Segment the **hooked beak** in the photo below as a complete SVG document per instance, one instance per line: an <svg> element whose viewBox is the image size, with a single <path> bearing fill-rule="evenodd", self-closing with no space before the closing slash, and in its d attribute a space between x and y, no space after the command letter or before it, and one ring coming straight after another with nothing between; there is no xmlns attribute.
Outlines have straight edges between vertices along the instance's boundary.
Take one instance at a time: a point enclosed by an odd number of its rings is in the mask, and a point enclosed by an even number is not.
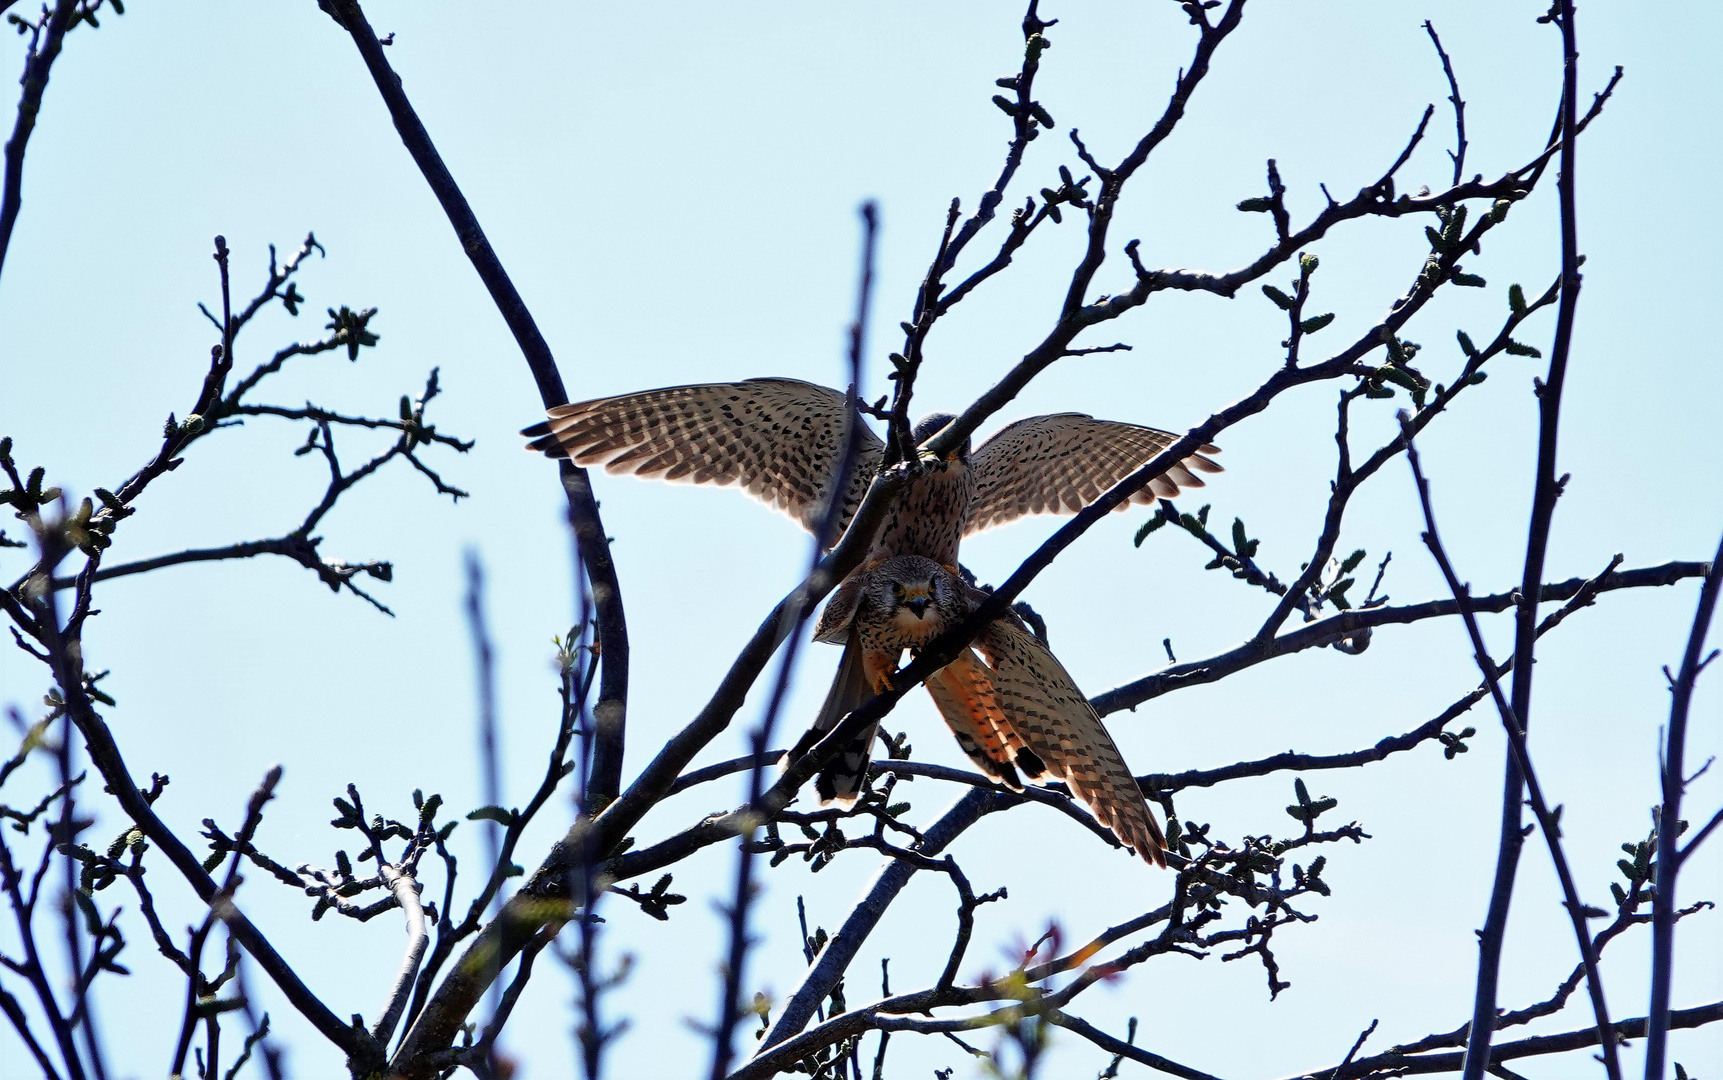
<svg viewBox="0 0 1723 1080"><path fill-rule="evenodd" d="M929 583L917 583L908 586L902 591L900 603L902 607L906 608L914 614L917 619L925 618L925 612L932 600L932 589Z"/></svg>

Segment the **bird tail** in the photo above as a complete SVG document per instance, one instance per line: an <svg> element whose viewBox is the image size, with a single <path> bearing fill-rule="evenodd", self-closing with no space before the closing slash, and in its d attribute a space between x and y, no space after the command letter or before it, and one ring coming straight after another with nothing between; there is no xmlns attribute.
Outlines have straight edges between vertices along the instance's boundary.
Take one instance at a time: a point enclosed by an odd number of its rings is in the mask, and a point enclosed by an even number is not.
<svg viewBox="0 0 1723 1080"><path fill-rule="evenodd" d="M855 709L873 696L863 668L862 648L852 635L845 641L843 655L833 682L814 724L790 751L789 760L805 753ZM861 793L871 757L871 748L877 733L877 724L870 724L821 769L816 778L816 789L822 804L853 805Z"/></svg>

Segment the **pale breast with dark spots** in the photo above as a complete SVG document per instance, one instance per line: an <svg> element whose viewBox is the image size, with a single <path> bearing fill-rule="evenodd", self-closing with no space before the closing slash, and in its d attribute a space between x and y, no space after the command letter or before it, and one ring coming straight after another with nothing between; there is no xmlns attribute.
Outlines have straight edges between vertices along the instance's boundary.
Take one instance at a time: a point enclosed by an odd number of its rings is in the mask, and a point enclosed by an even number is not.
<svg viewBox="0 0 1723 1080"><path fill-rule="evenodd" d="M968 465L961 461L951 461L923 473L912 482L899 498L896 506L880 528L867 559L868 563L903 555L920 555L948 567L957 565L958 548L968 517L975 490L975 479Z"/></svg>

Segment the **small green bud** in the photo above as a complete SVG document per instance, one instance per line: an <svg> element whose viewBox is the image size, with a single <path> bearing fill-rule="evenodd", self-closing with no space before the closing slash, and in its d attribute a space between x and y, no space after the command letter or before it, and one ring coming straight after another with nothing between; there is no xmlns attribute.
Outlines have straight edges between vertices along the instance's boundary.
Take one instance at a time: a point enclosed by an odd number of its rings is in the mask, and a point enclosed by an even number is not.
<svg viewBox="0 0 1723 1080"><path fill-rule="evenodd" d="M1140 547L1147 537L1165 524L1167 519L1158 514L1153 517L1138 530L1134 537L1133 546Z"/></svg>
<svg viewBox="0 0 1723 1080"><path fill-rule="evenodd" d="M1508 296L1511 311L1516 315L1524 315L1528 308L1522 287L1517 283L1509 285Z"/></svg>
<svg viewBox="0 0 1723 1080"><path fill-rule="evenodd" d="M1299 257L1299 262L1302 272L1307 275L1312 274L1316 271L1319 265L1319 258L1313 254L1303 253Z"/></svg>
<svg viewBox="0 0 1723 1080"><path fill-rule="evenodd" d="M1326 313L1303 320L1299 325L1302 332L1306 334L1314 334L1332 323L1335 317L1334 313Z"/></svg>
<svg viewBox="0 0 1723 1080"><path fill-rule="evenodd" d="M1272 207L1272 200L1262 197L1253 197L1242 200L1235 205L1238 210L1244 212L1268 212Z"/></svg>
<svg viewBox="0 0 1723 1080"><path fill-rule="evenodd" d="M1463 204L1454 208L1448 218L1442 231L1443 238L1450 244L1457 242L1460 238L1467 215L1467 209Z"/></svg>
<svg viewBox="0 0 1723 1080"><path fill-rule="evenodd" d="M1290 310L1294 302L1289 296L1274 286L1265 284L1261 287L1264 294L1282 310Z"/></svg>

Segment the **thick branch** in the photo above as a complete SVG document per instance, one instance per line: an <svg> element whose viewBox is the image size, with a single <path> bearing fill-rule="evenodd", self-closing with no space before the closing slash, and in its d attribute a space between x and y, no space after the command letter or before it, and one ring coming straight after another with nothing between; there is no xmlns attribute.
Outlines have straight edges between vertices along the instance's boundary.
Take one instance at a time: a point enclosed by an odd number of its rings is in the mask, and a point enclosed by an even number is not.
<svg viewBox="0 0 1723 1080"><path fill-rule="evenodd" d="M1555 472L1561 401L1580 286L1577 216L1574 186L1579 121L1577 114L1577 55L1572 0L1557 0L1550 14L1560 16L1564 62L1560 116L1560 172L1558 178L1562 256L1561 290L1548 376L1538 388L1539 434L1534 493L1525 553L1521 592L1529 596L1542 580L1552 518L1562 488ZM1472 1021L1475 1037L1467 1049L1463 1080L1482 1080L1490 1059L1491 1026L1496 1010L1498 978L1509 910L1522 843L1521 812L1523 781L1511 745L1504 783L1496 868L1482 933ZM1516 610L1515 658L1510 711L1524 733L1530 730L1536 609L1523 604ZM1604 1048L1610 1080L1620 1080L1619 1066L1612 1047Z"/></svg>
<svg viewBox="0 0 1723 1080"><path fill-rule="evenodd" d="M567 403L567 393L549 347L404 92L399 75L390 68L377 38L356 0L333 0L325 6L351 35L407 149L441 205L457 237L522 351L546 408ZM585 471L566 459L558 464L572 523L590 584L597 615L603 667L595 716L598 732L589 791L602 802L619 790L623 756L629 648L621 592L606 533Z"/></svg>
<svg viewBox="0 0 1723 1080"><path fill-rule="evenodd" d="M761 1043L762 1052L800 1032L842 976L883 915L918 870L909 862L887 858L838 931L830 938L781 1009L777 1019ZM925 833L925 839L915 850L926 856L935 856L984 815L997 809L988 789L975 789L960 797Z"/></svg>
<svg viewBox="0 0 1723 1080"><path fill-rule="evenodd" d="M419 899L418 885L413 877L386 863L380 863L380 873L404 913L409 941L399 969L386 997L386 1004L371 1034L380 1045L387 1045L408 1003L419 967L429 941L424 911Z"/></svg>

